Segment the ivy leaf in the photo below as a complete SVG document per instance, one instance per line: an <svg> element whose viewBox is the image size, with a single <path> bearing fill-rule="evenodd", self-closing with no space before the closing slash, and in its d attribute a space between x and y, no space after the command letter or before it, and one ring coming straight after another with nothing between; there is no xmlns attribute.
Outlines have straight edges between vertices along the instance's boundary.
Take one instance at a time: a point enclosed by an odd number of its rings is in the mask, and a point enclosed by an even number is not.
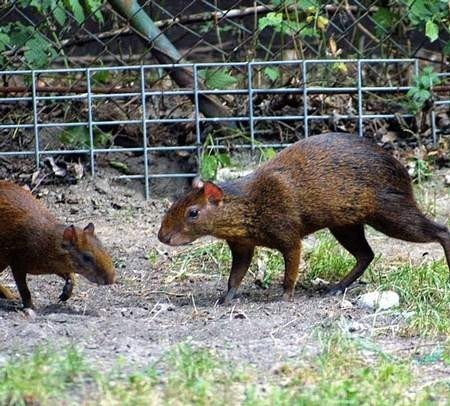
<svg viewBox="0 0 450 406"><path fill-rule="evenodd" d="M439 36L439 29L438 25L431 20L428 20L426 23L425 32L426 36L430 39L431 42L434 42Z"/></svg>

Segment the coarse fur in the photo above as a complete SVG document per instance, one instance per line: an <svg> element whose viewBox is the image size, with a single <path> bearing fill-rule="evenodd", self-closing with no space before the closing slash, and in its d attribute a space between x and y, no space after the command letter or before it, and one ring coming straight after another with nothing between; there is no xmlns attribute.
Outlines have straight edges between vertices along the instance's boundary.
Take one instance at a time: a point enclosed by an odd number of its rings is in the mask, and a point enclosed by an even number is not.
<svg viewBox="0 0 450 406"><path fill-rule="evenodd" d="M415 201L410 177L401 163L369 140L345 133L326 133L302 140L285 149L250 175L230 182L217 185L211 182L195 181L192 190L172 205L164 217L158 235L161 241L170 245L187 244L204 235L210 235L227 240L231 249L233 259L227 294L223 299L226 303L233 297L250 264L255 246L263 246L277 249L283 254L285 262L284 290L286 299L292 297L298 274L302 237L327 227L336 238L357 260L356 265L344 279L330 289L343 290L362 274L375 256L365 238L363 225L368 224L389 236L412 242L438 242L443 246L448 264L450 264L450 235L447 228L428 219L421 213Z"/></svg>
<svg viewBox="0 0 450 406"><path fill-rule="evenodd" d="M74 226L67 226L60 224L54 216L38 201L34 198L30 192L11 182L0 180L0 272L10 266L25 308L33 308L30 292L27 287L26 274L55 274L65 279L66 283L59 299L66 300L71 296L74 282L73 274L77 272L96 284L112 284L115 279L115 271L111 258L95 235L94 225L90 222L83 230ZM14 296L8 289L0 285L0 297L13 298Z"/></svg>

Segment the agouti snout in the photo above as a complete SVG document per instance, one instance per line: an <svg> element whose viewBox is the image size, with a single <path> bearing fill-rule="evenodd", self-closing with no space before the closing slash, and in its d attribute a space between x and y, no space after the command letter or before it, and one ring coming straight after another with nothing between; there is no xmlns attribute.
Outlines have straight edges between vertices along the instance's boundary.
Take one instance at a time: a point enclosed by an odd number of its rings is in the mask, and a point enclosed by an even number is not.
<svg viewBox="0 0 450 406"><path fill-rule="evenodd" d="M56 218L27 191L11 182L0 181L0 272L10 266L25 309L33 307L31 296L26 280L27 274L55 274L66 280L60 299L64 301L70 298L74 283L73 275L78 272L92 282L103 285L114 283L116 275L112 259L95 235L95 227L91 222L83 229L59 224ZM10 299L15 296L6 288L0 285L0 296Z"/></svg>
<svg viewBox="0 0 450 406"><path fill-rule="evenodd" d="M217 185L211 182L194 181L192 190L172 205L164 216L158 235L159 241L171 245L187 244L202 236L209 235L226 240L232 252L232 264L227 293L222 299L225 303L233 298L252 260L255 246L264 246L277 249L282 253L285 262L284 289L286 298L292 298L298 274L302 237L321 229L328 228L334 236L357 260L356 266L331 290L344 290L363 273L375 256L365 237L364 225L369 225L391 237L413 242L439 242L444 249L447 261L450 266L450 235L447 228L425 217L418 208L414 198L410 177L401 163L370 141L349 134L329 133L315 136L298 142L282 151L272 160L264 164L253 173L237 180Z"/></svg>

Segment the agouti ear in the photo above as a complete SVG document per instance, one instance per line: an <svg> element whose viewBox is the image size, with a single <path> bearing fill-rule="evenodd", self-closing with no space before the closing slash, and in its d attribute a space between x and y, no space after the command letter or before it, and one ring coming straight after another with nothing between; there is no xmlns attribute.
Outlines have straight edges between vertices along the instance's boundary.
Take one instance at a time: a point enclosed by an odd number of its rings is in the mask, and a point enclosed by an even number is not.
<svg viewBox="0 0 450 406"><path fill-rule="evenodd" d="M76 229L75 229L74 225L70 225L64 229L63 236L63 241L66 243L74 243L77 239Z"/></svg>
<svg viewBox="0 0 450 406"><path fill-rule="evenodd" d="M95 227L93 223L91 221L84 229L83 231L88 234L93 235L94 235Z"/></svg>
<svg viewBox="0 0 450 406"><path fill-rule="evenodd" d="M200 189L204 187L205 183L199 176L197 176L193 179L192 184L192 188L200 190L198 189Z"/></svg>
<svg viewBox="0 0 450 406"><path fill-rule="evenodd" d="M220 187L215 184L211 182L207 181L208 182L204 182L204 192L205 196L209 202L210 202L217 205L221 203L223 199L223 191Z"/></svg>

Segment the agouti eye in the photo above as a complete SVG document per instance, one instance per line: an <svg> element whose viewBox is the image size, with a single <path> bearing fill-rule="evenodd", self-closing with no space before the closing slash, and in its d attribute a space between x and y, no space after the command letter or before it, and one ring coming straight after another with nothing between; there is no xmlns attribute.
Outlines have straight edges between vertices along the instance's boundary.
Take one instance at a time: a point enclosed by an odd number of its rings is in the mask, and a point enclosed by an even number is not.
<svg viewBox="0 0 450 406"><path fill-rule="evenodd" d="M195 219L197 218L199 214L199 210L194 208L190 208L192 209L189 209L188 214L188 218L191 219Z"/></svg>
<svg viewBox="0 0 450 406"><path fill-rule="evenodd" d="M82 257L83 261L86 262L93 262L93 257L91 255L84 253L83 252Z"/></svg>

